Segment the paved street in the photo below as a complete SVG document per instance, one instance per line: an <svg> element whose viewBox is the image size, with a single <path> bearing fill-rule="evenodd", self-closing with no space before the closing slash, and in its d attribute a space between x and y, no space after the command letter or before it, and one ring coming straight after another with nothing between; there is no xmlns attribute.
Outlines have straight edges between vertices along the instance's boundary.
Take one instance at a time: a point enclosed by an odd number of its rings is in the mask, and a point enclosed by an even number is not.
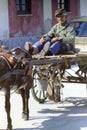
<svg viewBox="0 0 87 130"><path fill-rule="evenodd" d="M21 112L22 107L20 95L16 94L12 94L11 97L11 114L13 126L13 130L87 130L87 96L86 85L78 84L65 84L65 87L62 89L61 94L62 101L59 103L55 103L52 101L47 100L44 104L40 104L33 99L32 94L30 97L30 120L26 121L24 121L21 117ZM0 130L4 130L6 127L7 126L6 122L6 115L4 107L4 96L2 96L0 95ZM0 94L3 94L3 93L0 92Z"/></svg>

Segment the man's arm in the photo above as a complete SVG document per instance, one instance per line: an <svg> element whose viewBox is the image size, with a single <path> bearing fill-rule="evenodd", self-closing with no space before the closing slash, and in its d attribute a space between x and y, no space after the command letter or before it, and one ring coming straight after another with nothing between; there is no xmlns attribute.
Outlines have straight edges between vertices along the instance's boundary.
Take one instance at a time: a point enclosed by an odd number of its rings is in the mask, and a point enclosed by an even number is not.
<svg viewBox="0 0 87 130"><path fill-rule="evenodd" d="M66 31L67 31L66 35L62 37L59 38L61 38L63 43L68 44L74 44L75 40L76 33L75 32L73 26L69 25L71 26L68 26Z"/></svg>
<svg viewBox="0 0 87 130"><path fill-rule="evenodd" d="M40 42L43 44L47 42L47 41L51 41L52 36L53 38L54 31L54 27L52 27L50 31L46 34L44 35L40 38Z"/></svg>

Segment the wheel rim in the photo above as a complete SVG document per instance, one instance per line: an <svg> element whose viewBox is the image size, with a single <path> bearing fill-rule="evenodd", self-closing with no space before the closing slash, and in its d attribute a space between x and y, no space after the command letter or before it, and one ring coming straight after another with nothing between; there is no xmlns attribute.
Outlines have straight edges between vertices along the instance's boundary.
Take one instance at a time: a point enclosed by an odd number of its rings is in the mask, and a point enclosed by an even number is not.
<svg viewBox="0 0 87 130"><path fill-rule="evenodd" d="M40 74L39 74L37 70L34 70L33 77L33 82L34 80L33 85L32 92L34 99L40 103L46 102L45 101L47 98L47 90L46 92L47 86L47 79L48 78L44 77L44 74L41 78L40 75L42 73L41 71Z"/></svg>

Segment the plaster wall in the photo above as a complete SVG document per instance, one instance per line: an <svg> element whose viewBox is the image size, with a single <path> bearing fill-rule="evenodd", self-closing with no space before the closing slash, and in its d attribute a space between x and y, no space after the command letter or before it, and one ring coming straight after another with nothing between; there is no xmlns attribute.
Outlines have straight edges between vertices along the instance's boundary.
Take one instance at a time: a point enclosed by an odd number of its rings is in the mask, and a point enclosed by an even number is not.
<svg viewBox="0 0 87 130"><path fill-rule="evenodd" d="M44 33L47 33L51 27L52 25L52 1L50 0L43 0L43 13L44 27Z"/></svg>
<svg viewBox="0 0 87 130"><path fill-rule="evenodd" d="M9 25L8 12L8 0L2 0L0 4L0 39L6 38L9 37Z"/></svg>
<svg viewBox="0 0 87 130"><path fill-rule="evenodd" d="M80 0L80 16L87 16L87 0Z"/></svg>
<svg viewBox="0 0 87 130"><path fill-rule="evenodd" d="M34 34L32 35L36 34L34 35L38 34L37 35L42 33L43 23L43 1L41 0L31 0L31 5L32 3L31 8L32 14L28 15L17 15L16 10L16 5L15 0L9 0L9 6L10 4L9 9L9 17L10 33L10 37L17 36L30 35Z"/></svg>

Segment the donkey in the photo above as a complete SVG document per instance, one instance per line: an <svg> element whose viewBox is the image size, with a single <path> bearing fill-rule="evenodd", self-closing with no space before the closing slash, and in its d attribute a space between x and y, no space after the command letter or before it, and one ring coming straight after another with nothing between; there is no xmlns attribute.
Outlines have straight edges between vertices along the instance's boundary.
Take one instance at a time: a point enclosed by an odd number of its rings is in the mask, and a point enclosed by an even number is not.
<svg viewBox="0 0 87 130"><path fill-rule="evenodd" d="M22 99L23 107L22 113L22 117L26 120L28 120L29 116L28 99L29 101L29 91L32 86L33 80L29 67L29 61L31 58L31 56L26 51L26 50L20 48L16 48L9 52L10 51L3 51L0 47L0 91L4 91L5 95L5 108L7 115L7 120L8 124L7 125L7 129L5 130L12 130L12 120L10 114L10 108L11 110L10 105L11 107L10 100L10 94L11 90L13 90L17 92L21 95Z"/></svg>

